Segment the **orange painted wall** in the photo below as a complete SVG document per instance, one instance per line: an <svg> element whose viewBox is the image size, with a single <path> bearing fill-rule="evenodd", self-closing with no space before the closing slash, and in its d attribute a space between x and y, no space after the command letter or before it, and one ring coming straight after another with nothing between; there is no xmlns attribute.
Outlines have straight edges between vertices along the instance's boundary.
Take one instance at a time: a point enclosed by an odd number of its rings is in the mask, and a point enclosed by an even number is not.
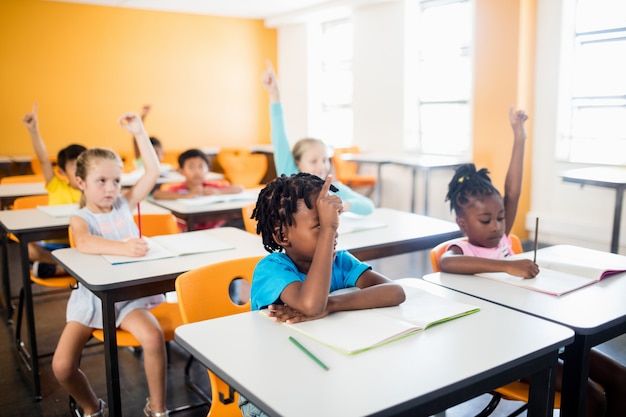
<svg viewBox="0 0 626 417"><path fill-rule="evenodd" d="M123 153L132 153L130 136L116 124L119 115L126 111L138 112L145 103L153 104L152 111L146 120L147 132L162 139L166 150L180 150L192 147L229 146L269 143L269 119L266 93L259 82L267 57L276 63L277 35L274 29L265 28L263 21L83 5L35 0L1 0L0 5L0 127L0 154L32 155L29 137L20 120L37 99L39 103L40 129L51 155L72 141L89 146L109 146Z"/></svg>
<svg viewBox="0 0 626 417"><path fill-rule="evenodd" d="M526 122L527 137L522 194L513 232L524 239L527 235L525 228L525 215L530 209L530 186L533 133L533 109L536 0L475 0L476 14L475 41L476 49L474 73L474 138L473 159L477 168L486 167L490 170L492 180L498 189L503 192L505 178L510 159L513 136L508 117L509 106L526 109L530 119Z"/></svg>

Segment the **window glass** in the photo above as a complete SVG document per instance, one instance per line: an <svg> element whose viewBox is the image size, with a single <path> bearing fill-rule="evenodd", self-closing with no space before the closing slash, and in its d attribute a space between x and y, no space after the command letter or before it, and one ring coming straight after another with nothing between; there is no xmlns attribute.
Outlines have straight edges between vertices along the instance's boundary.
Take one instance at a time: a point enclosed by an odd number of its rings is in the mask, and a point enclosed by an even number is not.
<svg viewBox="0 0 626 417"><path fill-rule="evenodd" d="M353 139L353 117L352 108L353 86L352 60L353 52L353 25L349 19L322 23L321 72L320 78L321 86L321 112L316 130L324 141L336 147L351 146Z"/></svg>
<svg viewBox="0 0 626 417"><path fill-rule="evenodd" d="M578 0L576 4L574 37L565 42L573 42L573 52L572 65L564 65L565 70L571 73L571 84L569 92L569 123L565 125L563 137L557 143L556 158L574 162L626 165L626 58L626 0Z"/></svg>
<svg viewBox="0 0 626 417"><path fill-rule="evenodd" d="M424 153L468 155L471 148L471 130L470 103L472 91L472 61L471 54L472 32L472 19L470 2L466 0L450 1L421 0L420 32L418 104L419 126L419 150Z"/></svg>

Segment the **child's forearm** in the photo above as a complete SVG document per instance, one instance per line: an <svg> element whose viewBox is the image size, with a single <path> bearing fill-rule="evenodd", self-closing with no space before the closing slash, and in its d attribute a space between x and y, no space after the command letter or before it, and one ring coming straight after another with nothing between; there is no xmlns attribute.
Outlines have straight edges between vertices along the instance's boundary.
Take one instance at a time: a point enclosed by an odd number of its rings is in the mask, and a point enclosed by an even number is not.
<svg viewBox="0 0 626 417"><path fill-rule="evenodd" d="M107 239L99 236L91 235L86 235L78 238L75 237L75 245L79 252L87 254L97 254L120 255L129 255L124 245L125 242Z"/></svg>
<svg viewBox="0 0 626 417"><path fill-rule="evenodd" d="M403 288L399 285L394 283L385 283L364 288L347 293L329 297L327 305L327 312L331 313L339 311L357 310L362 309L386 307L395 306L401 304L406 298Z"/></svg>
<svg viewBox="0 0 626 417"><path fill-rule="evenodd" d="M471 256L457 255L444 255L440 260L440 268L442 272L461 274L472 274L486 272L502 272L506 270L507 265L506 263L510 261L484 258Z"/></svg>
<svg viewBox="0 0 626 417"><path fill-rule="evenodd" d="M329 229L323 229L320 232L315 253L306 277L300 288L297 300L286 303L307 316L317 316L321 314L325 311L327 304L330 287L330 280L332 273L334 238L334 232Z"/></svg>

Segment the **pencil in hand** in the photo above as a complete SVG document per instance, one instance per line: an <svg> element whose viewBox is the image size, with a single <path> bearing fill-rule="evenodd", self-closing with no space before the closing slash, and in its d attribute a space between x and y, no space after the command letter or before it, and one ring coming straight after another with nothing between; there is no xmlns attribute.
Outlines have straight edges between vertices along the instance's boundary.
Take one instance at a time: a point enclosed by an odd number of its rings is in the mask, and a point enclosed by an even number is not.
<svg viewBox="0 0 626 417"><path fill-rule="evenodd" d="M540 218L536 217L535 227L534 244L534 249L533 262L536 263L537 252L538 246L538 231L539 219Z"/></svg>
<svg viewBox="0 0 626 417"><path fill-rule="evenodd" d="M139 238L142 238L141 218L140 205L140 203L137 203L137 224L139 232Z"/></svg>

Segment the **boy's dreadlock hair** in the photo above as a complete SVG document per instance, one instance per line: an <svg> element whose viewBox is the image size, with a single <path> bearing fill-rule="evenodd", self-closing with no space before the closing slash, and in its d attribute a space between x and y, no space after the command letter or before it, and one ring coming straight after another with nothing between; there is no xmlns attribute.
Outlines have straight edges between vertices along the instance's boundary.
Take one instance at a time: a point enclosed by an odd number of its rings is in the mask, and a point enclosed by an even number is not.
<svg viewBox="0 0 626 417"><path fill-rule="evenodd" d="M317 176L307 173L299 173L290 176L282 175L266 185L261 191L251 218L257 220L257 234L261 234L264 247L270 253L276 251L280 252L284 249L274 241L273 235L277 229L282 240L284 227L293 225L293 218L297 210L299 200L303 200L309 210L314 207L316 201L311 198L317 196L326 182ZM330 190L337 193L337 188L331 185Z"/></svg>
<svg viewBox="0 0 626 417"><path fill-rule="evenodd" d="M450 209L454 211L457 216L462 216L463 207L469 203L469 197L481 197L496 194L500 196L499 192L493 185L489 176L489 171L485 168L476 171L476 166L472 163L462 165L457 168L453 177L448 186L448 191L445 201L450 201Z"/></svg>

